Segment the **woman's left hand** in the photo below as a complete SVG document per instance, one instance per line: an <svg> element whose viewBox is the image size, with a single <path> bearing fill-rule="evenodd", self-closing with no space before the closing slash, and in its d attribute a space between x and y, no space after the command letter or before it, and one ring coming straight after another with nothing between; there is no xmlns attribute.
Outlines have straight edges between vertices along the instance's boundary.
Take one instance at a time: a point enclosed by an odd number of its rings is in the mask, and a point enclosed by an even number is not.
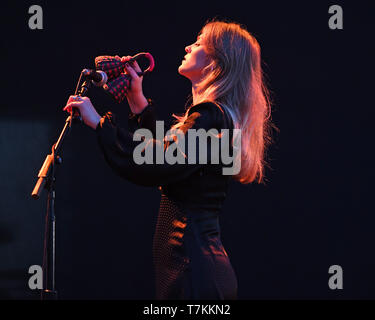
<svg viewBox="0 0 375 320"><path fill-rule="evenodd" d="M101 117L97 112L93 105L88 97L83 97L75 95L73 95L69 97L66 106L62 109L70 113L72 112L72 108L76 108L79 109L82 118L84 123L90 127L94 129L96 129L96 128L100 121Z"/></svg>
<svg viewBox="0 0 375 320"><path fill-rule="evenodd" d="M136 61L126 63L128 61L131 59L131 56L125 56L119 59L126 64L124 69L125 73L131 76L131 84L130 89L127 90L126 95L128 102L130 108L133 113L137 114L142 112L144 108L149 104L143 93L142 84L143 76L139 76L138 73L142 71ZM119 58L118 56L115 58Z"/></svg>

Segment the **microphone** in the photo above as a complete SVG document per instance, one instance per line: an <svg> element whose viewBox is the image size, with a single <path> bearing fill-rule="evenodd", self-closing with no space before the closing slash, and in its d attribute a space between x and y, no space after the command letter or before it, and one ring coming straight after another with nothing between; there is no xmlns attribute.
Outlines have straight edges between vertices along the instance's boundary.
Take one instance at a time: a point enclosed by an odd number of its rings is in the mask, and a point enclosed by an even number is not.
<svg viewBox="0 0 375 320"><path fill-rule="evenodd" d="M89 69L83 69L82 73L86 78L91 80L94 85L100 87L104 86L108 80L108 76L107 75L104 71Z"/></svg>

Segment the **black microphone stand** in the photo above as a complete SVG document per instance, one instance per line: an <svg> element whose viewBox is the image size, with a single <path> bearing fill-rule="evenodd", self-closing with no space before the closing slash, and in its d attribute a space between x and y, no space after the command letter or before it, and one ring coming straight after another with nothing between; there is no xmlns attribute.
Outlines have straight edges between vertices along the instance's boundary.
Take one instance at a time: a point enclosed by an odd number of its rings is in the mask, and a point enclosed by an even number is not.
<svg viewBox="0 0 375 320"><path fill-rule="evenodd" d="M41 292L41 300L53 300L57 299L57 293L55 283L56 251L55 243L56 237L56 219L54 207L55 195L55 164L62 164L62 159L59 155L65 137L68 133L73 123L81 123L82 119L78 109L73 107L72 113L67 118L64 126L56 143L52 145L52 150L51 154L47 155L38 175L38 180L32 192L31 196L35 199L39 199L43 188L47 189L48 193L47 204L47 209L45 221L45 232L43 258L43 288ZM80 75L74 95L85 96L91 85L91 81L85 78L84 69Z"/></svg>

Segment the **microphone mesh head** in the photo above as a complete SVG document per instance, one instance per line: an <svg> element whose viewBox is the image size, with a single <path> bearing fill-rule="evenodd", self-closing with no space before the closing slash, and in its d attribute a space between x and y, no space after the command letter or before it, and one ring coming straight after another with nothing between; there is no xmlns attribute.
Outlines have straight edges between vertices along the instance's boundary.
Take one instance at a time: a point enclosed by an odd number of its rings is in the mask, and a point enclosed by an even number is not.
<svg viewBox="0 0 375 320"><path fill-rule="evenodd" d="M108 81L108 77L106 73L103 71L98 70L97 72L96 70L96 72L101 74L102 78L103 79L99 82L92 81L92 82L95 86L100 87L104 86L107 82Z"/></svg>

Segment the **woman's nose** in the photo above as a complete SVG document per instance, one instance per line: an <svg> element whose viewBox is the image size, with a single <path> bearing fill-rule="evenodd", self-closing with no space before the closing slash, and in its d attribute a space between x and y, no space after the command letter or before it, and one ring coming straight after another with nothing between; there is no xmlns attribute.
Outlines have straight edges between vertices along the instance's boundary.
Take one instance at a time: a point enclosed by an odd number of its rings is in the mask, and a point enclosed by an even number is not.
<svg viewBox="0 0 375 320"><path fill-rule="evenodd" d="M191 51L191 46L187 46L186 48L185 46L185 51L188 53L192 52Z"/></svg>

